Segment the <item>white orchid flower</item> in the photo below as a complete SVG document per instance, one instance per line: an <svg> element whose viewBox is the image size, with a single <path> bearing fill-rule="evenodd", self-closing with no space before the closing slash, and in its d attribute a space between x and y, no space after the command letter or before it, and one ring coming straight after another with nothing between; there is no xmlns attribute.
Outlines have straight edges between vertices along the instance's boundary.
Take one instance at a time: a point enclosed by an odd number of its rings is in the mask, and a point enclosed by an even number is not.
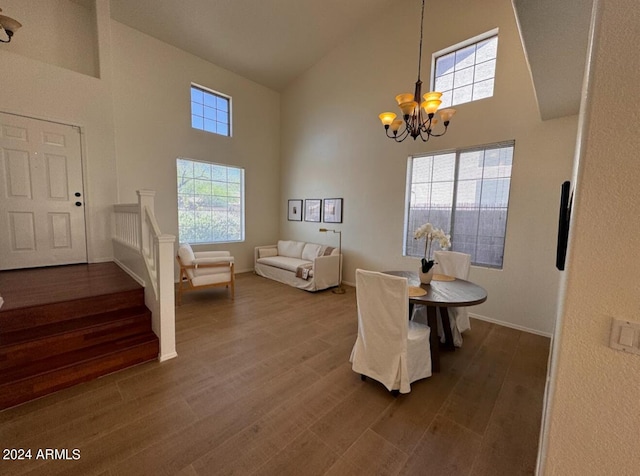
<svg viewBox="0 0 640 476"><path fill-rule="evenodd" d="M425 252L424 254L425 260L430 260L432 242L436 239L442 250L447 249L451 246L450 235L446 235L443 230L435 227L430 223L426 223L418 227L414 232L414 239L418 239L425 238Z"/></svg>

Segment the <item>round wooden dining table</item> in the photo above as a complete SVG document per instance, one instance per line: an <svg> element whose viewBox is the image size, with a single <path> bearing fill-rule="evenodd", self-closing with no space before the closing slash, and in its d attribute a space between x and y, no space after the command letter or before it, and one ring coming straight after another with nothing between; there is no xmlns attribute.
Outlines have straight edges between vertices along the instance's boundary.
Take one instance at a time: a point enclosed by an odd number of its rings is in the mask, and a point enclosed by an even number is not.
<svg viewBox="0 0 640 476"><path fill-rule="evenodd" d="M443 329L445 336L445 342L444 347L450 350L454 350L453 338L449 321L447 307L462 307L476 305L487 301L487 293L485 289L478 285L469 281L436 274L430 284L421 284L417 272L407 271L383 271L387 274L407 278L409 286L420 287L426 291L425 295L415 296L409 296L411 317L412 305L418 304L425 305L427 309L427 318L428 324L431 329L430 339L432 366L433 372L440 372L440 343L437 331L437 313L435 309L439 309L443 324Z"/></svg>

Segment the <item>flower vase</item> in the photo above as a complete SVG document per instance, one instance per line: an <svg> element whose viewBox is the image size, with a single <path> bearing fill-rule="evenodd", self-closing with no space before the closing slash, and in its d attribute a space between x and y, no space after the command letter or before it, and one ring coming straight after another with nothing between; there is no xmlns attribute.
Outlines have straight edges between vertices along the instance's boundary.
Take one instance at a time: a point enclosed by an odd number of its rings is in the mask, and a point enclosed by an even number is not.
<svg viewBox="0 0 640 476"><path fill-rule="evenodd" d="M419 277L421 284L430 284L431 281L433 277L433 267L429 269L429 271L425 273L422 270L422 266L420 266L418 270Z"/></svg>

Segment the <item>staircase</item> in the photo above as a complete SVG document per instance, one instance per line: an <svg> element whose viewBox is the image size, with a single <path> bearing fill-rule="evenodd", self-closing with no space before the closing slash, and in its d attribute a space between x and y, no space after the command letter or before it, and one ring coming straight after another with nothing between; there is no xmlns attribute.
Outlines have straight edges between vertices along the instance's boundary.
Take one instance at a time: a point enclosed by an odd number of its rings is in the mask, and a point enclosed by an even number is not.
<svg viewBox="0 0 640 476"><path fill-rule="evenodd" d="M0 311L0 409L4 409L85 381L128 367L157 358L159 349L158 339L151 329L151 313L144 305L144 289L113 263L102 263L0 272L0 290L5 302Z"/></svg>

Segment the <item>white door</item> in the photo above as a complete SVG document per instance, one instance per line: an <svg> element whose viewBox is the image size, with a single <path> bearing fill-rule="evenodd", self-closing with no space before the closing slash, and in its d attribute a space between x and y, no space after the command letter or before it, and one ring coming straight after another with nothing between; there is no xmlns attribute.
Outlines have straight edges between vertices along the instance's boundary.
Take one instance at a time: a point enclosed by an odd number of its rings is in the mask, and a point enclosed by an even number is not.
<svg viewBox="0 0 640 476"><path fill-rule="evenodd" d="M86 262L87 258L82 174L80 130L76 127L8 114L0 113L0 270Z"/></svg>

